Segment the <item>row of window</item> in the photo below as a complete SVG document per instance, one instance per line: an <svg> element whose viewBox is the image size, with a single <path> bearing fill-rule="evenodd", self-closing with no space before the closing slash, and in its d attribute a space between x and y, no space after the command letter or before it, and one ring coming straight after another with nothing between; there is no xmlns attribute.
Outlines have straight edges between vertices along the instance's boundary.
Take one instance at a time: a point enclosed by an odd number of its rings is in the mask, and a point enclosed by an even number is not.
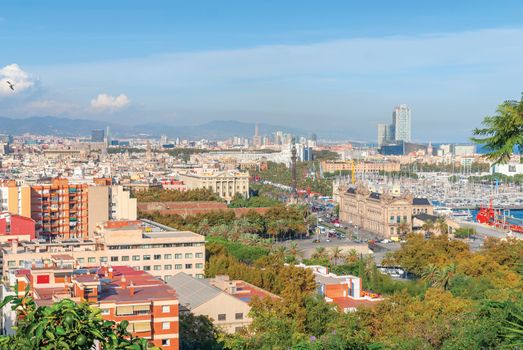
<svg viewBox="0 0 523 350"><path fill-rule="evenodd" d="M218 314L218 321L226 321L226 314ZM244 316L243 317L243 313L235 313L235 319L238 320L242 320Z"/></svg>
<svg viewBox="0 0 523 350"><path fill-rule="evenodd" d="M142 255L144 256L137 255L133 255L132 258L133 261L141 261L139 260L148 261L153 259L156 260L162 260L162 254L156 254L152 256L150 255ZM184 253L186 254L179 253L174 254L174 259L181 259L183 258L188 259L192 259L193 257L198 258L203 258L205 253ZM173 259L173 254L164 254L163 257L164 260L169 260ZM120 260L120 256L111 256L111 262L117 262ZM129 261L130 256L121 256L121 261ZM107 258L104 257L102 262L106 262Z"/></svg>
<svg viewBox="0 0 523 350"><path fill-rule="evenodd" d="M163 266L164 271L165 270L171 270L173 269L173 265L169 264ZM174 267L175 270L179 270L183 269L183 264L175 264ZM196 263L198 264L194 264L194 265L196 269L203 269L203 263ZM141 268L145 271L151 271L151 266L149 265L145 265ZM162 270L162 265L154 265L153 268L156 271ZM185 264L185 269L193 269L193 264Z"/></svg>
<svg viewBox="0 0 523 350"><path fill-rule="evenodd" d="M157 244L153 244L131 245L126 245L108 246L109 251L110 250L118 250L139 249L153 249L162 248L185 247L194 247L203 246L206 244L203 242L196 242L194 243L175 243Z"/></svg>

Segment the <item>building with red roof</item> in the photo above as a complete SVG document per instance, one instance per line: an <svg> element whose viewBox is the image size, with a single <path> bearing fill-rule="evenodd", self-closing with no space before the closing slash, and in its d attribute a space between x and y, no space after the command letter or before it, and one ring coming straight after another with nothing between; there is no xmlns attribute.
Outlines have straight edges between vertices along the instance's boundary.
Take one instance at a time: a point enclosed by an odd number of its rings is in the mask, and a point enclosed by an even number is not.
<svg viewBox="0 0 523 350"><path fill-rule="evenodd" d="M24 240L30 240L35 239L35 221L31 218L20 215L14 214L7 212L2 212L0 215L0 242L10 241L14 239L21 241Z"/></svg>
<svg viewBox="0 0 523 350"><path fill-rule="evenodd" d="M29 286L31 294L37 305L49 305L62 299L67 298L77 302L87 301L94 307L100 308L103 319L114 321L118 323L124 320L129 322L128 331L135 336L147 339L154 345L166 350L177 350L179 346L179 324L178 313L179 301L174 289L159 279L142 270L136 270L127 266L106 266L90 269L75 269L73 256L65 254L52 255L51 264L41 265L34 265L29 268L14 271L15 282L18 283L20 296L24 294L25 288Z"/></svg>

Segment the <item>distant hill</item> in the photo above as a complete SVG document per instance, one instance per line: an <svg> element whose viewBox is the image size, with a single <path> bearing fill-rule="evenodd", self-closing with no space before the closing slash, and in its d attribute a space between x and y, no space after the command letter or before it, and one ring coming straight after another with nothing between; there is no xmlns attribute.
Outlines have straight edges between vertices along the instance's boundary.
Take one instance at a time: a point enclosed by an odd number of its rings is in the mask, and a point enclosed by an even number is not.
<svg viewBox="0 0 523 350"><path fill-rule="evenodd" d="M69 136L89 136L93 129L104 129L109 126L114 137L131 137L139 135L148 135L154 138L164 134L170 137L175 137L197 139L204 138L212 140L222 139L234 136L251 137L254 133L255 124L230 120L226 121L221 120L208 122L197 126L176 126L160 123L150 123L132 126L95 120L64 118L49 116L42 117L16 118L0 117L0 133L19 135L26 133L42 135ZM260 135L268 135L279 130L299 135L307 136L311 132L298 129L260 123Z"/></svg>

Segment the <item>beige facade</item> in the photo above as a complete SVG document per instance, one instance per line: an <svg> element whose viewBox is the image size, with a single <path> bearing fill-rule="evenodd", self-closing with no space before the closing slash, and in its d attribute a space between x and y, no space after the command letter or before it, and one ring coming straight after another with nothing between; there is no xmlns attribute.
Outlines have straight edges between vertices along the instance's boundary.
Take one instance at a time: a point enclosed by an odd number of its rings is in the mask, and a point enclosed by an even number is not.
<svg viewBox="0 0 523 350"><path fill-rule="evenodd" d="M15 181L11 180L3 182L0 187L0 211L4 212L8 212L28 217L31 217L31 190L30 186L26 185L18 186Z"/></svg>
<svg viewBox="0 0 523 350"><path fill-rule="evenodd" d="M173 229L147 220L142 221L108 221L98 226L92 239L79 239L59 240L44 243L39 241L13 242L4 244L0 247L3 276L7 276L7 271L24 267L27 263L31 264L36 262L43 263L49 262L52 255L59 253L65 253L73 257L78 267L92 267L104 265L124 265L146 271L155 276L165 279L180 272L199 278L203 278L205 259L205 237L189 231L177 231Z"/></svg>
<svg viewBox="0 0 523 350"><path fill-rule="evenodd" d="M130 198L130 192L123 189L122 185L100 186L95 185L88 188L88 206L89 210L88 217L88 228L89 236L92 236L98 224L110 220L137 220L137 198Z"/></svg>
<svg viewBox="0 0 523 350"><path fill-rule="evenodd" d="M372 192L365 187L360 186L356 188L352 187L347 189L340 190L340 220L357 226L362 229L370 231L386 238L397 237L404 232L400 231L407 229L412 231L412 216L420 213L433 214L432 206L428 200L424 198L414 198L411 194L407 193L400 196L393 196L388 193L379 194L381 193Z"/></svg>
<svg viewBox="0 0 523 350"><path fill-rule="evenodd" d="M219 195L219 196L228 201L232 200L236 194L240 194L246 198L249 197L249 172L229 171L217 171L211 170L179 172L179 179L184 182L188 189L208 188Z"/></svg>
<svg viewBox="0 0 523 350"><path fill-rule="evenodd" d="M359 162L355 161L354 164L354 169L356 174L365 173L394 172L400 172L400 162L380 161L373 161L375 162L363 161ZM323 171L326 172L349 171L352 170L352 161L322 161L321 164Z"/></svg>

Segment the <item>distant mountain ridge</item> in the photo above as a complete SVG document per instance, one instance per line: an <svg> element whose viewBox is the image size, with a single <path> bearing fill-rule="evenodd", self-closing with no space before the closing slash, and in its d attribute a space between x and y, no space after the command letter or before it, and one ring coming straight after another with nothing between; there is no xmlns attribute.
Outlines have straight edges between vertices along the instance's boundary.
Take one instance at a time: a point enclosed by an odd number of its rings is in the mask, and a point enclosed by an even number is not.
<svg viewBox="0 0 523 350"><path fill-rule="evenodd" d="M19 135L26 133L41 135L64 136L73 137L90 136L91 130L98 129L104 129L109 126L114 137L132 137L140 135L147 135L151 137L159 137L164 134L171 138L178 137L182 138L199 139L203 138L212 140L223 139L234 136L252 137L254 133L255 123L240 122L233 120L217 120L194 126L176 126L160 123L150 123L131 126L97 120L77 119L48 116L40 117L16 118L0 117L0 133ZM299 129L259 123L260 135L268 135L279 130L297 135L307 136L311 132Z"/></svg>

